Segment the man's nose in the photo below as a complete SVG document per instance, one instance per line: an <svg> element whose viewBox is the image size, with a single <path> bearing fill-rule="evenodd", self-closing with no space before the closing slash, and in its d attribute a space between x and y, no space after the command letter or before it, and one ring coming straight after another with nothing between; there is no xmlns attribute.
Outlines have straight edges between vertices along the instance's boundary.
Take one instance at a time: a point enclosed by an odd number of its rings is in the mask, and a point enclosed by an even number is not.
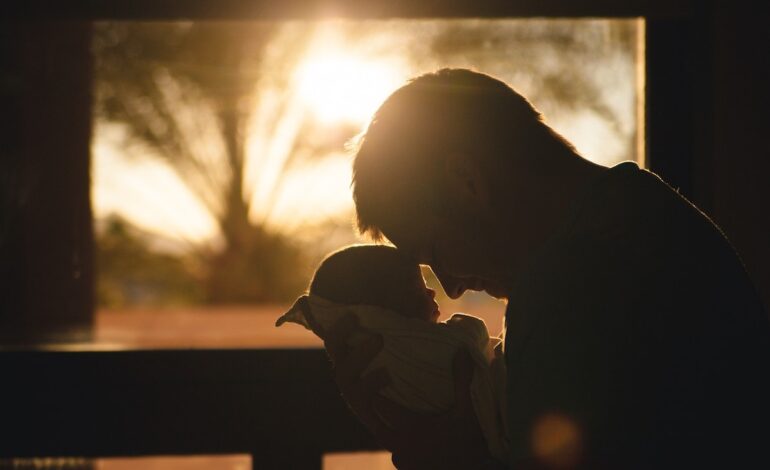
<svg viewBox="0 0 770 470"><path fill-rule="evenodd" d="M438 279L448 297L452 299L456 299L460 297L467 289L465 283L460 279L441 273L442 274L436 273Z"/></svg>
<svg viewBox="0 0 770 470"><path fill-rule="evenodd" d="M434 290L430 288L426 288L426 290L428 294L431 299L435 299L436 294L435 290Z"/></svg>

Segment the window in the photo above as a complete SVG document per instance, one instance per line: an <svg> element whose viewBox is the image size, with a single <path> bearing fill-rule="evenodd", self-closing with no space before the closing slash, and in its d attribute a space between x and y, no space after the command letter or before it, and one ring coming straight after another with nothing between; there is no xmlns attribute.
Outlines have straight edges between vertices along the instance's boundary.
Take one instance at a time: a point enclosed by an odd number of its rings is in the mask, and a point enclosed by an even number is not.
<svg viewBox="0 0 770 470"><path fill-rule="evenodd" d="M318 261L328 252L359 240L351 227L350 160L344 144L361 131L384 98L411 77L443 67L473 68L504 80L531 100L551 125L573 142L586 157L606 165L629 159L643 163L644 22L640 19L458 20L349 20L270 22L97 22L93 42L95 62L92 200L95 212L98 268L95 341L134 347L291 347L320 345L313 336L293 326L273 329L273 321L304 290ZM484 294L470 293L458 301L441 298L443 312L464 311L484 317L493 331L500 331L503 306Z"/></svg>

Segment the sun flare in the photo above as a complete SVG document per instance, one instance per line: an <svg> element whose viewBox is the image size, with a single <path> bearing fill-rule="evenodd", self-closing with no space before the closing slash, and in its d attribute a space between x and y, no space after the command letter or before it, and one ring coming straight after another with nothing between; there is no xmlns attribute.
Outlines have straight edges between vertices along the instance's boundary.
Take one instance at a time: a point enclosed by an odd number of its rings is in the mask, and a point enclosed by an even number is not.
<svg viewBox="0 0 770 470"><path fill-rule="evenodd" d="M299 95L316 118L327 124L338 122L364 123L368 120L385 98L399 86L404 79L397 66L384 60L373 59L339 51L326 51L321 53L311 52L298 67L295 77Z"/></svg>

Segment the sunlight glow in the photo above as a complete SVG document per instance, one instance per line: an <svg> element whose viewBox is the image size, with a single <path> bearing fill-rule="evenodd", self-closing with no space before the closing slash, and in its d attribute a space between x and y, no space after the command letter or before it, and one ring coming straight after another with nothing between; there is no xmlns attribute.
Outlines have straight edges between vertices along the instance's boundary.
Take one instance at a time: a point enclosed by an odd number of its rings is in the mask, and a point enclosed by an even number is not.
<svg viewBox="0 0 770 470"><path fill-rule="evenodd" d="M344 153L344 140L363 128L383 101L411 77L445 67L475 68L498 77L532 100L553 127L576 145L586 158L607 165L633 158L644 158L644 51L644 21L635 19L637 49L630 51L618 41L610 42L613 23L607 20L580 20L580 28L573 22L546 20L465 20L457 21L432 20L428 21L356 22L334 20L319 22L286 22L279 27L262 57L263 78L254 83L253 100L243 100L254 108L245 110L244 129L243 195L249 206L251 222L295 234L334 218L345 218L352 212L350 156ZM218 219L197 192L157 155L133 152L121 144L113 124L97 122L93 147L93 196L95 216L100 219L116 212L142 229L181 241L185 245L216 241L220 231ZM207 174L219 187L226 186L229 174L216 114L201 97L161 70L155 78L163 98L175 112L169 122L183 130L187 145L211 171ZM563 76L567 70L579 87L569 95L542 78ZM553 38L569 37L575 44L556 48Z"/></svg>
<svg viewBox="0 0 770 470"><path fill-rule="evenodd" d="M362 123L368 120L384 99L404 82L403 73L399 73L398 67L383 60L370 59L347 53L342 50L331 50L318 53L311 53L298 68L295 76L298 92L318 119L326 123L341 122Z"/></svg>
<svg viewBox="0 0 770 470"><path fill-rule="evenodd" d="M275 216L271 219L271 223L289 230L300 228L305 222L320 222L334 217L335 215L353 211L353 202L350 194L349 183L352 177L352 170L349 158L344 153L333 156L329 156L319 161L306 164L294 170L286 178L284 183L277 191L274 207Z"/></svg>
<svg viewBox="0 0 770 470"><path fill-rule="evenodd" d="M157 158L131 156L112 138L116 131L115 126L101 125L97 129L92 151L95 156L92 167L93 181L93 208L96 219L105 218L112 214L119 214L140 228L169 237L186 244L202 242L214 238L218 230L216 221L174 171Z"/></svg>

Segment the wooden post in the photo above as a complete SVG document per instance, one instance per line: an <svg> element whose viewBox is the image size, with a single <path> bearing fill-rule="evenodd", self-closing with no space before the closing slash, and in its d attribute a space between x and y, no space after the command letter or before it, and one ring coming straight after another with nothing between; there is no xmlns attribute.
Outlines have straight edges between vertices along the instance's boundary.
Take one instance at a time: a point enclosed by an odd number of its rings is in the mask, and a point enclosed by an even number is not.
<svg viewBox="0 0 770 470"><path fill-rule="evenodd" d="M0 70L2 102L0 117L0 244L0 339L3 343L21 343L88 339L93 316L93 250L90 199L89 158L91 126L91 23L80 21L19 21L5 24L0 28Z"/></svg>

